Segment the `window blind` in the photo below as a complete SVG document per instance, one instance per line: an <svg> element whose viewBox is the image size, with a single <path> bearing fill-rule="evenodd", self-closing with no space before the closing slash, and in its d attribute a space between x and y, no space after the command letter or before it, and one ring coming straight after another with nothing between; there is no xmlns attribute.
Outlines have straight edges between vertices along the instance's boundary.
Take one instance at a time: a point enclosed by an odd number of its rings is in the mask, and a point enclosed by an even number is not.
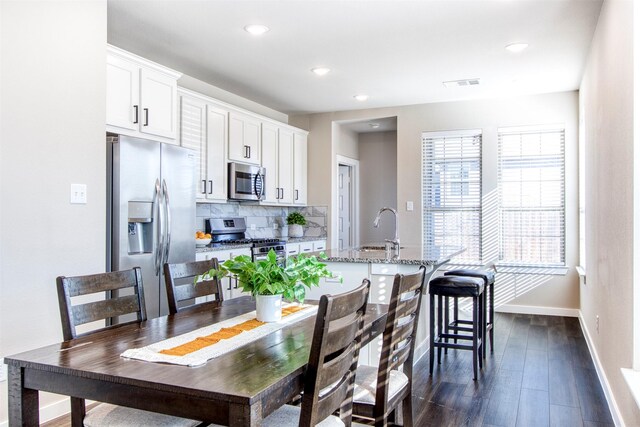
<svg viewBox="0 0 640 427"><path fill-rule="evenodd" d="M481 140L482 136L480 131L453 133L423 133L422 139L423 153L423 239L425 252L443 246L465 247L467 250L455 258L457 262L477 262L481 260Z"/></svg>
<svg viewBox="0 0 640 427"><path fill-rule="evenodd" d="M522 265L549 265L565 265L565 129L549 129L520 130L498 129L498 174L500 234L500 259L502 263Z"/></svg>

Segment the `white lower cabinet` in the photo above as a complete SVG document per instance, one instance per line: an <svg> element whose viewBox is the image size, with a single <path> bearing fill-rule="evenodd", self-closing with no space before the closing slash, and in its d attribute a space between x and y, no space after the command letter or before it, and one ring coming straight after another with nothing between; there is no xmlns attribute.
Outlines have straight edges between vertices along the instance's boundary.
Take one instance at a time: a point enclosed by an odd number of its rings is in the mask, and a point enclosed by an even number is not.
<svg viewBox="0 0 640 427"><path fill-rule="evenodd" d="M326 250L326 240L318 240L316 241L299 242L291 243L287 243L286 248L287 256L293 256L297 255L301 253L306 253L317 252Z"/></svg>
<svg viewBox="0 0 640 427"><path fill-rule="evenodd" d="M251 249L247 248L237 248L239 249L224 250L220 250L196 253L196 261L207 260L214 258L217 258L220 263L240 255L244 255L251 256ZM224 299L230 299L249 294L242 291L243 290L239 286L237 279L232 277L233 278L225 278L221 280L221 284L223 292ZM203 302L209 299L207 297L201 300L197 298L196 302Z"/></svg>

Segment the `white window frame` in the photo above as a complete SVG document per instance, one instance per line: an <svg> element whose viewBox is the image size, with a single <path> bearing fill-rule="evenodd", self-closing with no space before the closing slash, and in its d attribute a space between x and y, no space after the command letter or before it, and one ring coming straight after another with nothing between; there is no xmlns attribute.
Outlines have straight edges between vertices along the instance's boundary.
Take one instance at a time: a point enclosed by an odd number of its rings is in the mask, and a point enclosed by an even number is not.
<svg viewBox="0 0 640 427"><path fill-rule="evenodd" d="M559 269L558 273L561 274L566 270L566 220L567 216L566 209L566 149L565 145L566 127L564 124L550 124L548 125L506 127L498 128L498 201L500 258L502 257L503 250L502 246L503 242L502 199L502 184L501 169L502 135L517 133L537 133L559 131L563 131L562 146L562 173L563 177L562 186L562 225L561 229L562 235L562 247L561 260L557 263L544 263L520 261L511 260L507 262L502 259L498 260L498 264L502 266L548 269Z"/></svg>
<svg viewBox="0 0 640 427"><path fill-rule="evenodd" d="M461 130L430 132L426 131L422 133L421 141L422 161L422 171L421 175L422 185L422 193L423 215L422 219L423 229L423 248L427 251L431 250L430 246L434 244L427 235L427 216L432 212L477 212L478 216L478 255L479 259L470 259L465 257L466 253L462 253L459 257L455 257L454 262L461 265L477 265L482 263L482 182L483 178L482 163L482 139L483 133L481 129L473 129L469 130ZM468 138L475 137L479 138L478 156L477 158L479 165L478 196L478 203L476 207L468 207L460 208L450 207L432 208L428 202L429 195L427 193L429 189L425 188L432 179L426 175L432 170L434 162L426 158L426 146L427 140ZM430 162L432 166L427 166Z"/></svg>

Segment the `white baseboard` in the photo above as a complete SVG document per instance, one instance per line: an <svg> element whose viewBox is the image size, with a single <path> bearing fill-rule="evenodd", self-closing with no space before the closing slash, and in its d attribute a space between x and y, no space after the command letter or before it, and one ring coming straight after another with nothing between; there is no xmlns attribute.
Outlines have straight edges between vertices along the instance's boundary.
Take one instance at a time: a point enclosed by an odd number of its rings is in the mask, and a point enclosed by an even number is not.
<svg viewBox="0 0 640 427"><path fill-rule="evenodd" d="M68 396L56 402L50 404L46 406L40 407L40 422L41 424L52 420L70 413L70 402ZM0 422L0 427L8 427L8 420ZM87 404L89 404L93 401L87 401Z"/></svg>
<svg viewBox="0 0 640 427"><path fill-rule="evenodd" d="M602 387L615 425L618 426L624 427L624 425L619 408L616 402L610 385L602 365L600 361L591 337L585 325L585 320L581 311L579 311L579 319L582 331L585 337L589 350L592 359L599 379Z"/></svg>
<svg viewBox="0 0 640 427"><path fill-rule="evenodd" d="M530 306L506 304L495 308L495 312L522 314L528 314L571 317L579 317L579 309L562 308L554 307Z"/></svg>

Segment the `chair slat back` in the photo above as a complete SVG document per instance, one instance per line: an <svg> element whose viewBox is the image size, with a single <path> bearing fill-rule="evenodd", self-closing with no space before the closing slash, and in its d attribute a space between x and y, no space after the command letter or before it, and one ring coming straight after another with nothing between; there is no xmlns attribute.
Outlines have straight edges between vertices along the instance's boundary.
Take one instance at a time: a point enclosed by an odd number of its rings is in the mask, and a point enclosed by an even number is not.
<svg viewBox="0 0 640 427"><path fill-rule="evenodd" d="M405 275L397 274L395 278L383 337L383 344L378 373L376 396L376 405L387 405L389 378L392 370L402 367L403 373L407 375L410 385L412 376L413 356L415 337L419 317L421 297L423 292L426 267L421 266L416 273Z"/></svg>
<svg viewBox="0 0 640 427"><path fill-rule="evenodd" d="M203 274L212 269L218 269L219 265L217 258L213 258L209 260L164 265L164 273L170 313L174 314L187 307L181 307L179 303L185 301L194 299L200 297L214 295L216 301L222 301L224 297L220 283L217 278L201 281L194 285L193 280L196 276Z"/></svg>
<svg viewBox="0 0 640 427"><path fill-rule="evenodd" d="M370 286L369 280L365 279L360 287L352 291L336 296L323 295L320 301L306 376L301 411L300 426L307 427L314 426L339 409L342 420L348 424L351 420L353 390L358 357L361 345L363 326Z"/></svg>
<svg viewBox="0 0 640 427"><path fill-rule="evenodd" d="M139 267L128 270L82 276L68 277L60 276L56 280L60 312L64 340L71 340L81 335L77 333L76 326L99 320L104 320L123 315L136 313L136 320L119 324L115 326L147 320L141 271ZM71 298L108 291L125 291L130 289L134 293L130 295L122 295L118 292L109 299L73 305ZM97 330L107 329L112 327L105 327ZM89 333L98 332L95 330Z"/></svg>

